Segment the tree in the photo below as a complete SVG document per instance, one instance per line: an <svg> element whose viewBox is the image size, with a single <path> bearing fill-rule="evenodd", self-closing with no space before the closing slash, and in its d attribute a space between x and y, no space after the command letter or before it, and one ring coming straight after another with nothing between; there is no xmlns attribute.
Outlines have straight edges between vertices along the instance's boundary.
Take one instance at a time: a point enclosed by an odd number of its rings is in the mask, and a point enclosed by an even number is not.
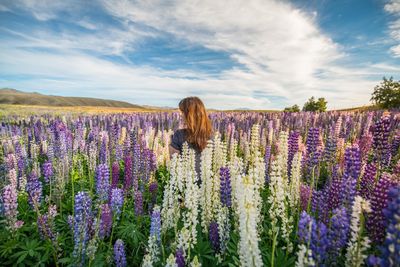
<svg viewBox="0 0 400 267"><path fill-rule="evenodd" d="M318 98L317 102L314 97L312 97L304 104L303 109L303 111L320 112L325 112L327 108L327 101L324 99L326 98Z"/></svg>
<svg viewBox="0 0 400 267"><path fill-rule="evenodd" d="M284 110L284 112L300 112L300 109L298 105L296 104L290 107L286 107Z"/></svg>
<svg viewBox="0 0 400 267"><path fill-rule="evenodd" d="M374 91L372 94L371 100L375 104L381 108L391 109L392 108L400 108L400 81L393 81L393 77L390 77L390 80L383 76L383 80L379 85L375 86Z"/></svg>

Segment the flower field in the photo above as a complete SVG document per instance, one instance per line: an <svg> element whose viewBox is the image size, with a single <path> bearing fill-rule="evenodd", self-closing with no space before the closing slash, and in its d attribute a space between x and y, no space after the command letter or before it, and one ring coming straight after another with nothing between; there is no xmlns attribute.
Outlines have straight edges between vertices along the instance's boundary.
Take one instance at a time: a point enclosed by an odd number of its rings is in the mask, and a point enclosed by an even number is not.
<svg viewBox="0 0 400 267"><path fill-rule="evenodd" d="M353 112L297 113L216 112L210 114L215 134L201 154L201 173L196 173L195 152L185 147L181 155L176 154L170 159L168 148L173 131L182 126L182 119L178 113L137 113L127 114L63 115L3 116L0 125L1 202L0 261L2 266L269 266L400 266L400 113L379 111L367 112Z"/></svg>

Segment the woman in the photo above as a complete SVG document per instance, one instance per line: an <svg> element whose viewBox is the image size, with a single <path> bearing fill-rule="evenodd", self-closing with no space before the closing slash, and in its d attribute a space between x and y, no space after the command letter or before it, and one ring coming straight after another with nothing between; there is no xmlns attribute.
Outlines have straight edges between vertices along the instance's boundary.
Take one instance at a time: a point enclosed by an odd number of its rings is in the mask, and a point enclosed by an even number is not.
<svg viewBox="0 0 400 267"><path fill-rule="evenodd" d="M207 146L207 142L210 138L212 134L212 128L210 120L207 115L203 102L197 97L188 97L181 100L179 104L179 109L183 115L184 123L185 128L179 129L173 134L169 149L171 157L175 153L182 153L183 144L187 141L189 148L195 149L196 155L196 170L199 176L200 172L200 154L205 147Z"/></svg>

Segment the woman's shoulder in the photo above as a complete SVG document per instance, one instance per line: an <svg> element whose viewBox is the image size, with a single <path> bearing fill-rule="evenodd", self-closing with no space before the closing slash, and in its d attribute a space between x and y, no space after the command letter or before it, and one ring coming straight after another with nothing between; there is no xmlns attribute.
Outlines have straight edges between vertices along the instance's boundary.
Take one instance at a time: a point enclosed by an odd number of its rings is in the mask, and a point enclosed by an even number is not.
<svg viewBox="0 0 400 267"><path fill-rule="evenodd" d="M179 129L175 131L174 132L172 136L171 145L176 149L181 150L182 148L183 143L186 141L186 129Z"/></svg>

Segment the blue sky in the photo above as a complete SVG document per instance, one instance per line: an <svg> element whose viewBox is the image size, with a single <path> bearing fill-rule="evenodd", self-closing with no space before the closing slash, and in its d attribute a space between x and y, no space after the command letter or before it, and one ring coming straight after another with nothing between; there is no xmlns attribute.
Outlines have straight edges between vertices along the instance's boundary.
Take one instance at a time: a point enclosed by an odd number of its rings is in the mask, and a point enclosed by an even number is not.
<svg viewBox="0 0 400 267"><path fill-rule="evenodd" d="M295 104L301 105L311 96L327 98L329 109L367 105L374 86L386 75L400 80L400 0L295 0L291 1L241 0L221 1L209 0L197 1L155 0L139 1L117 0L70 1L48 0L5 0L0 3L0 86L57 95L94 97L121 100L139 104L163 106L176 106L182 97L196 95L202 98L208 107L222 109L239 108L278 109Z"/></svg>

